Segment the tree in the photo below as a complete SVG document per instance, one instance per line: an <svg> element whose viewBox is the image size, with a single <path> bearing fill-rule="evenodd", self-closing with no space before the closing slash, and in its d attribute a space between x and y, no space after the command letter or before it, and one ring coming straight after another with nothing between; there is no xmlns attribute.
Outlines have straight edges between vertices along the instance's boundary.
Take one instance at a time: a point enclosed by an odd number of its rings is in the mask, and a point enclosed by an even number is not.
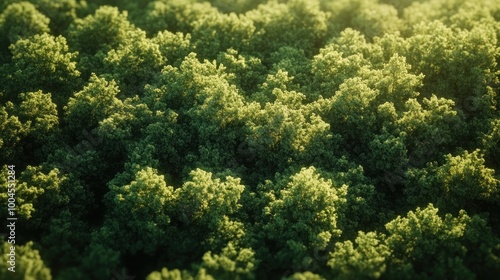
<svg viewBox="0 0 500 280"><path fill-rule="evenodd" d="M26 164L38 164L44 161L46 157L57 145L56 140L60 133L59 126L59 121L57 107L52 101L51 94L40 91L35 92L21 93L19 96L21 103L17 109L19 115L19 119L25 128L26 130L26 137L20 142L25 151L33 151L30 156L26 159ZM36 149L35 146L40 146L45 147L42 149Z"/></svg>
<svg viewBox="0 0 500 280"><path fill-rule="evenodd" d="M438 209L430 205L423 209L417 208L415 212L409 211L406 217L398 217L385 225L388 232L386 243L392 252L388 267L387 276L404 278L419 277L458 277L472 279L475 273L466 264L467 252L476 248L467 246L468 232L475 229L475 224L479 217L469 217L462 209L456 218L449 213L442 218L437 214Z"/></svg>
<svg viewBox="0 0 500 280"><path fill-rule="evenodd" d="M240 179L229 176L225 176L225 180L214 178L212 173L197 169L190 172L190 180L185 182L182 187L175 191L177 207L174 210L177 219L184 224L194 228L189 230L190 231L201 227L205 232L199 232L198 234L208 235L206 231L217 229L220 222L224 220L224 217L230 217L238 211L241 206L239 202L241 194L244 190L244 186L240 184Z"/></svg>
<svg viewBox="0 0 500 280"><path fill-rule="evenodd" d="M78 51L79 55L79 68L82 72L85 79L93 73L102 74L95 70L103 69L103 61L108 51L114 49L128 41L129 32L133 31L135 28L128 20L126 11L120 12L116 7L102 6L97 9L93 15L89 15L82 19L79 18L72 22L68 29L68 42L72 49Z"/></svg>
<svg viewBox="0 0 500 280"><path fill-rule="evenodd" d="M154 107L161 108L165 111L173 110L178 115L177 120L181 134L193 139L190 143L184 139L175 139L165 148L174 147L186 147L188 150L179 150L186 155L184 160L189 159L189 165L184 168L185 174L190 171L190 167L199 166L210 168L217 167L219 172L225 169L224 165L235 157L227 150L228 145L236 147L241 134L241 127L244 117L242 110L244 106L244 99L238 92L237 88L229 83L227 74L224 67L214 62L205 61L200 63L192 52L182 63L179 68L168 66L164 68L156 86L147 88L146 94L154 99L148 98ZM204 145L193 145L193 143L204 143Z"/></svg>
<svg viewBox="0 0 500 280"><path fill-rule="evenodd" d="M23 137L24 138L27 133L26 127L20 122L19 118L12 113L14 110L14 104L9 101L5 105L0 107L0 157L7 162L7 160L12 160L22 151L19 143Z"/></svg>
<svg viewBox="0 0 500 280"><path fill-rule="evenodd" d="M495 278L500 272L500 178L497 173L500 162L499 67L500 1L486 0L269 0L177 0L0 0L0 161L4 175L0 175L0 202L12 201L14 177L19 248L31 240L30 261L36 268L15 277L50 277L73 280L118 278L120 273L151 279L344 279L374 278L401 279Z"/></svg>
<svg viewBox="0 0 500 280"><path fill-rule="evenodd" d="M21 93L20 98L22 101L20 107L19 105L20 120L25 123L30 133L34 134L36 138L42 139L45 137L57 127L59 123L57 114L56 105L52 102L50 93L44 93L40 91L35 92Z"/></svg>
<svg viewBox="0 0 500 280"><path fill-rule="evenodd" d="M47 171L43 166L29 166L20 174L16 187L17 215L20 220L25 222L26 228L30 230L34 236L38 236L49 226L45 223L50 220L65 208L72 212L83 216L92 209L91 205L93 201L92 195L83 184L72 176L67 174L63 174L57 169L51 169ZM3 200L7 201L7 186L5 183L4 190L5 195L1 195Z"/></svg>
<svg viewBox="0 0 500 280"><path fill-rule="evenodd" d="M78 51L82 55L88 55L93 56L100 52L106 53L110 50L115 48L127 40L127 32L133 30L134 26L127 20L127 12L121 12L115 7L103 6L97 9L93 15L89 15L83 19L76 19L70 26L68 32L68 41L71 47Z"/></svg>
<svg viewBox="0 0 500 280"><path fill-rule="evenodd" d="M239 248L235 246L230 241L227 246L223 248L221 254L213 254L210 252L205 253L203 257L203 263L201 264L201 268L205 268L210 275L217 279L255 279L253 272L256 268L255 254L251 248Z"/></svg>
<svg viewBox="0 0 500 280"><path fill-rule="evenodd" d="M84 213L75 213L66 209L51 218L50 223L41 239L40 244L42 249L43 256L49 267L59 267L63 269L57 271L57 275L53 275L58 278L67 279L62 276L73 267L80 265L80 258L90 241L91 233L90 226L88 221L89 215L84 215Z"/></svg>
<svg viewBox="0 0 500 280"><path fill-rule="evenodd" d="M171 212L170 206L174 200L174 191L172 187L167 186L163 176L157 174L157 171L151 168L147 168L137 171L133 181L126 186L112 185L109 186L110 190L106 195L107 206L109 210L103 225L98 234L103 235L101 239L104 244L122 252L129 252L133 254L139 251L143 251L147 253L152 253L165 242L166 235L170 221L169 212Z"/></svg>
<svg viewBox="0 0 500 280"><path fill-rule="evenodd" d="M116 112L123 106L122 102L116 97L120 91L115 81L113 80L109 81L105 78L99 78L94 74L90 77L88 85L69 99L64 109L65 111L65 120L68 130L72 132L71 135L77 135L84 131L91 131L97 127L100 121L102 121Z"/></svg>
<svg viewBox="0 0 500 280"><path fill-rule="evenodd" d="M162 54L163 62L176 67L179 67L183 59L190 53L194 50L194 46L192 46L191 39L191 34L188 33L186 34L179 32L174 33L167 30L156 33L155 37L152 38L152 42L158 45L160 53Z"/></svg>
<svg viewBox="0 0 500 280"><path fill-rule="evenodd" d="M256 8L259 4L263 4L267 1L261 0L239 0L235 1L221 0L214 0L210 3L215 7L221 12L226 13L235 13L240 14Z"/></svg>
<svg viewBox="0 0 500 280"><path fill-rule="evenodd" d="M366 81L358 77L346 79L341 85L339 89L331 99L322 100L325 104L324 120L330 124L331 131L341 135L343 148L349 151L355 155L359 155L363 151L367 150L368 143L378 131L377 122L376 103L376 99L379 94L378 90L370 88Z"/></svg>
<svg viewBox="0 0 500 280"><path fill-rule="evenodd" d="M493 166L495 170L499 170L496 168L499 166L500 162L498 159L500 159L500 151L498 147L500 147L499 143L500 139L500 121L497 119L491 121L489 131L482 136L482 148L480 149L484 151L486 161L488 166Z"/></svg>
<svg viewBox="0 0 500 280"><path fill-rule="evenodd" d="M38 11L34 5L28 2L23 1L18 3L13 3L5 7L0 15L0 37L5 38L0 45L0 61L7 61L10 54L8 48L10 44L13 44L20 39L24 39L36 35L50 32L49 24L50 20L44 15Z"/></svg>
<svg viewBox="0 0 500 280"><path fill-rule="evenodd" d="M407 55L408 60L414 67L414 71L425 75L422 91L423 96L428 97L432 94L438 94L443 97L453 99L460 109L469 116L486 115L490 113L491 108L491 92L488 88L496 83L495 69L497 69L497 63L495 58L497 51L497 40L495 28L488 24L476 26L471 30L453 29L446 26L440 21L435 21L430 24L423 23L416 25L413 35L409 39L409 47ZM475 101L471 107L471 99Z"/></svg>
<svg viewBox="0 0 500 280"><path fill-rule="evenodd" d="M390 248L384 243L385 238L386 237L375 232L359 232L355 240L356 247L355 248L353 242L349 241L339 242L335 244L335 248L331 254L331 258L328 262L328 266L332 268L333 273L340 279L380 278L385 272L387 268L386 262L390 258L391 252Z"/></svg>
<svg viewBox="0 0 500 280"><path fill-rule="evenodd" d="M423 201L432 201L439 207L444 210L451 211L457 211L461 209L476 213L481 211L481 205L485 203L498 203L500 196L500 181L496 178L494 170L486 167L483 157L479 150L471 152L465 151L460 155L455 156L449 155L445 156L445 162L443 165L431 164L425 169L411 169L408 173L411 182L406 189L406 193L410 202L414 204L420 203Z"/></svg>
<svg viewBox="0 0 500 280"><path fill-rule="evenodd" d="M251 18L241 15L237 15L232 13L228 15L224 14L211 14L201 18L194 23L192 34L193 45L195 46L197 53L201 58L212 59L216 58L219 53L231 48L241 52L249 51L250 43L256 29Z"/></svg>
<svg viewBox="0 0 500 280"><path fill-rule="evenodd" d="M360 33L350 29L346 29L337 40L337 43L327 45L323 48L319 50L319 54L314 57L312 63L312 71L314 82L322 97L327 98L331 97L338 90L340 85L347 79L356 77L359 72L364 68L370 65L368 61L364 58L364 54L368 52L368 47L364 37ZM347 48L347 46L352 46L355 48Z"/></svg>
<svg viewBox="0 0 500 280"><path fill-rule="evenodd" d="M133 15L138 26L145 30L151 37L159 32L167 30L173 32L191 33L193 29L193 25L197 20L207 16L220 13L208 2L199 2L192 0L173 1L159 0L157 1L150 1L145 9L139 13Z"/></svg>
<svg viewBox="0 0 500 280"><path fill-rule="evenodd" d="M262 231L261 236L263 244L274 244L268 249L275 252L274 260L271 266L285 268L286 264L295 267L309 266L314 259L314 251L326 250L330 244L339 238L342 232L337 223L339 212L345 207L347 190L347 186L333 186L332 181L321 178L314 167L306 168L288 178L283 178L275 183L269 182L261 187L260 195L269 202L262 211Z"/></svg>
<svg viewBox="0 0 500 280"><path fill-rule="evenodd" d="M7 69L1 71L8 71L9 85L8 96L15 100L16 95L23 92L31 92L40 90L53 93L54 102L61 109L66 102L69 96L80 83L79 77L80 73L77 69L75 59L78 53L70 52L65 38L61 36L55 37L46 33L39 35L35 35L25 39L21 39L9 47L12 53L12 63L6 65Z"/></svg>
<svg viewBox="0 0 500 280"><path fill-rule="evenodd" d="M108 73L107 76L117 81L122 91L124 96L132 96L141 93L145 84L152 82L155 77L165 63L165 59L160 52L159 45L155 44L152 40L146 38L145 32L139 30L127 32L127 41L110 50L106 55L103 61L105 71Z"/></svg>
<svg viewBox="0 0 500 280"><path fill-rule="evenodd" d="M395 33L403 26L401 21L398 17L398 12L393 6L371 0L362 0L348 1L344 0L342 1L322 1L326 11L330 13L331 22L330 23L332 32L339 32L347 28L352 28L359 31L369 38L372 39L377 36L381 36L382 34Z"/></svg>
<svg viewBox="0 0 500 280"><path fill-rule="evenodd" d="M440 159L438 155L442 155L444 151L452 152L454 148L462 146L457 139L464 132L465 124L453 108L455 104L451 99L439 98L434 95L430 98L423 98L422 104L415 99L408 99L405 104L406 110L402 115L399 120L396 121L402 132L405 132L404 141L408 150L409 162L412 166L421 167L425 165L425 163Z"/></svg>
<svg viewBox="0 0 500 280"><path fill-rule="evenodd" d="M318 1L290 0L286 4L275 1L270 1L265 4L260 5L255 9L244 14L253 21L256 29L250 45L253 51L259 53L271 53L284 46L293 47L304 50L308 57L314 54L319 46L323 44L327 34L327 14L320 10Z"/></svg>
<svg viewBox="0 0 500 280"><path fill-rule="evenodd" d="M33 248L35 245L31 240L23 245L15 245L15 251L12 251L12 245L4 241L0 250L2 257L0 276L4 279L11 279L15 280L28 279L52 280L51 270L46 266L37 249ZM15 263L14 267L9 264L10 258L9 254L13 252L15 252ZM7 270L12 267L13 271Z"/></svg>

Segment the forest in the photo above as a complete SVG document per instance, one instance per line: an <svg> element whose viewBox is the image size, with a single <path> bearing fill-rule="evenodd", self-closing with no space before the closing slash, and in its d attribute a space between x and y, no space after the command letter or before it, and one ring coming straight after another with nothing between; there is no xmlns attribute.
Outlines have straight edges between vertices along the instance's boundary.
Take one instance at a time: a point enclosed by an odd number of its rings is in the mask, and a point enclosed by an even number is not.
<svg viewBox="0 0 500 280"><path fill-rule="evenodd" d="M492 279L500 274L500 72L500 0L23 0L0 0L0 202L1 236L0 279L39 280L136 279L159 280L260 279L316 280L327 279Z"/></svg>

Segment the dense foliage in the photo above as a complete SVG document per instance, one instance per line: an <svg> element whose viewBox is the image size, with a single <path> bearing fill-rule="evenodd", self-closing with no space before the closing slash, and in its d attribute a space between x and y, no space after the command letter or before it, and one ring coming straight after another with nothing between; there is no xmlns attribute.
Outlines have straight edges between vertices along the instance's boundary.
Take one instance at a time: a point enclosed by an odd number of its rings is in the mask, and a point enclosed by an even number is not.
<svg viewBox="0 0 500 280"><path fill-rule="evenodd" d="M175 279L487 279L500 274L500 112L500 0L212 0L6 0L0 2L0 165L0 201L7 206L7 165L16 165L17 233L17 269L14 275L7 270L8 242L3 240L0 279L125 279L126 274L148 280ZM3 205L0 217L5 221L8 213Z"/></svg>

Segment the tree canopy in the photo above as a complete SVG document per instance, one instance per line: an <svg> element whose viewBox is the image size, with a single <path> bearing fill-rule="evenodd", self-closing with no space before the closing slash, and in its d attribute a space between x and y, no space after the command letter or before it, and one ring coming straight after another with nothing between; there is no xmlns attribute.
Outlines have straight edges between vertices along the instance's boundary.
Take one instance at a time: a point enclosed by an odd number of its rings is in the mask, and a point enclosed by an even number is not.
<svg viewBox="0 0 500 280"><path fill-rule="evenodd" d="M12 243L2 239L0 279L151 279L490 279L500 274L500 22L500 0L154 0L6 0L0 3L0 202L6 210L9 200L8 166L16 165L16 273L7 270ZM8 213L2 210L0 217L6 220ZM5 226L0 234L9 236Z"/></svg>

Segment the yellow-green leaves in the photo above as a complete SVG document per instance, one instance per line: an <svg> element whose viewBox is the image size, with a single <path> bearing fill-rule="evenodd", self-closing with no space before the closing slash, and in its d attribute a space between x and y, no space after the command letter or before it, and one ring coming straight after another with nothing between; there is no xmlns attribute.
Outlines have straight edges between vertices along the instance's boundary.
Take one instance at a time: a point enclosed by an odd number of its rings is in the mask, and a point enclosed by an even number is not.
<svg viewBox="0 0 500 280"><path fill-rule="evenodd" d="M38 11L34 5L26 1L22 1L22 2L10 4L4 9L0 15L0 35L6 39L5 43L13 44L18 40L27 38L39 34L47 33L50 31L49 26L50 20L43 14ZM4 43L2 43L2 48L4 47Z"/></svg>
<svg viewBox="0 0 500 280"><path fill-rule="evenodd" d="M172 187L167 185L163 176L158 174L157 170L150 168L146 168L136 172L134 180L129 184L124 186L110 185L110 191L107 195L108 205L112 210L107 217L104 227L101 229L99 234L105 235L108 230L118 243L114 247L122 251L138 252L136 251L154 252L159 245L163 243L168 226L170 222L169 210L174 198L174 191ZM103 236L104 240L99 242L111 242L107 236ZM129 243L128 240L135 240L135 243Z"/></svg>
<svg viewBox="0 0 500 280"><path fill-rule="evenodd" d="M277 246L276 264L282 264L302 265L303 261L312 257L314 250L325 250L328 245L339 237L342 231L338 227L337 220L339 211L345 207L347 190L347 186L333 186L332 181L321 178L314 167L304 168L298 173L271 186L267 195L271 201L263 210L264 219L263 234L267 240L272 240Z"/></svg>
<svg viewBox="0 0 500 280"><path fill-rule="evenodd" d="M453 275L463 277L466 279L472 279L474 274L467 268L464 261L467 251L466 243L464 236L467 227L470 223L471 219L464 211L460 212L457 218L449 214L445 215L444 219L437 215L438 209L431 205L423 209L417 208L415 212L412 211L408 212L407 217L398 217L392 221L386 224L386 228L389 233L386 243L392 251L391 268L388 275L395 275L402 274L409 278L412 275L418 275L422 276L431 274L436 276ZM475 248L469 248L471 251Z"/></svg>
<svg viewBox="0 0 500 280"><path fill-rule="evenodd" d="M20 107L20 119L25 122L29 129L34 135L38 135L38 138L42 138L48 136L45 134L49 133L57 127L59 123L57 114L56 105L52 102L50 93L43 93L41 90L36 92L31 92L20 94L20 97L22 101Z"/></svg>
<svg viewBox="0 0 500 280"><path fill-rule="evenodd" d="M100 51L105 53L110 50L116 47L121 43L127 40L127 32L134 28L128 21L127 16L127 12L121 12L116 8L108 6L103 6L96 10L95 15L90 15L83 19L76 19L70 27L69 29L68 40L71 46L77 50L82 54L94 55Z"/></svg>
<svg viewBox="0 0 500 280"><path fill-rule="evenodd" d="M80 133L85 129L89 131L97 127L98 123L119 110L123 105L121 101L116 98L116 95L120 92L115 80L108 81L104 78L100 78L93 74L90 79L88 85L71 97L65 107L66 115L66 119L71 125L72 130Z"/></svg>
<svg viewBox="0 0 500 280"><path fill-rule="evenodd" d="M386 263L391 253L390 249L384 242L385 236L374 232L365 233L360 231L355 240L356 246L350 241L339 242L335 244L335 248L331 254L331 258L328 262L328 266L330 266L339 279L354 279L367 278L378 279L383 275L387 267Z"/></svg>
<svg viewBox="0 0 500 280"><path fill-rule="evenodd" d="M0 248L0 252L2 256L0 268L1 268L0 275L1 279L23 280L24 279L51 280L52 278L51 271L44 262L40 255L40 251L32 247L36 246L32 240L22 245L15 245L15 250L11 251L13 246L5 241L4 241ZM15 254L14 259L14 266L9 265L10 258L9 254L12 252ZM11 271L7 269L13 267Z"/></svg>
<svg viewBox="0 0 500 280"><path fill-rule="evenodd" d="M79 83L80 72L76 69L76 52L70 52L65 38L61 36L55 37L46 33L19 40L14 44L10 48L12 54L12 64L8 66L12 71L9 75L13 87L8 90L15 93L41 90L52 93L55 103L62 107L66 102L68 97Z"/></svg>
<svg viewBox="0 0 500 280"><path fill-rule="evenodd" d="M226 215L234 214L241 206L239 200L244 188L240 183L240 179L227 176L224 181L216 178L212 178L212 174L203 170L197 169L190 173L191 179L183 184L182 188L176 190L178 205L177 211L181 221L185 223L200 223L213 226Z"/></svg>

